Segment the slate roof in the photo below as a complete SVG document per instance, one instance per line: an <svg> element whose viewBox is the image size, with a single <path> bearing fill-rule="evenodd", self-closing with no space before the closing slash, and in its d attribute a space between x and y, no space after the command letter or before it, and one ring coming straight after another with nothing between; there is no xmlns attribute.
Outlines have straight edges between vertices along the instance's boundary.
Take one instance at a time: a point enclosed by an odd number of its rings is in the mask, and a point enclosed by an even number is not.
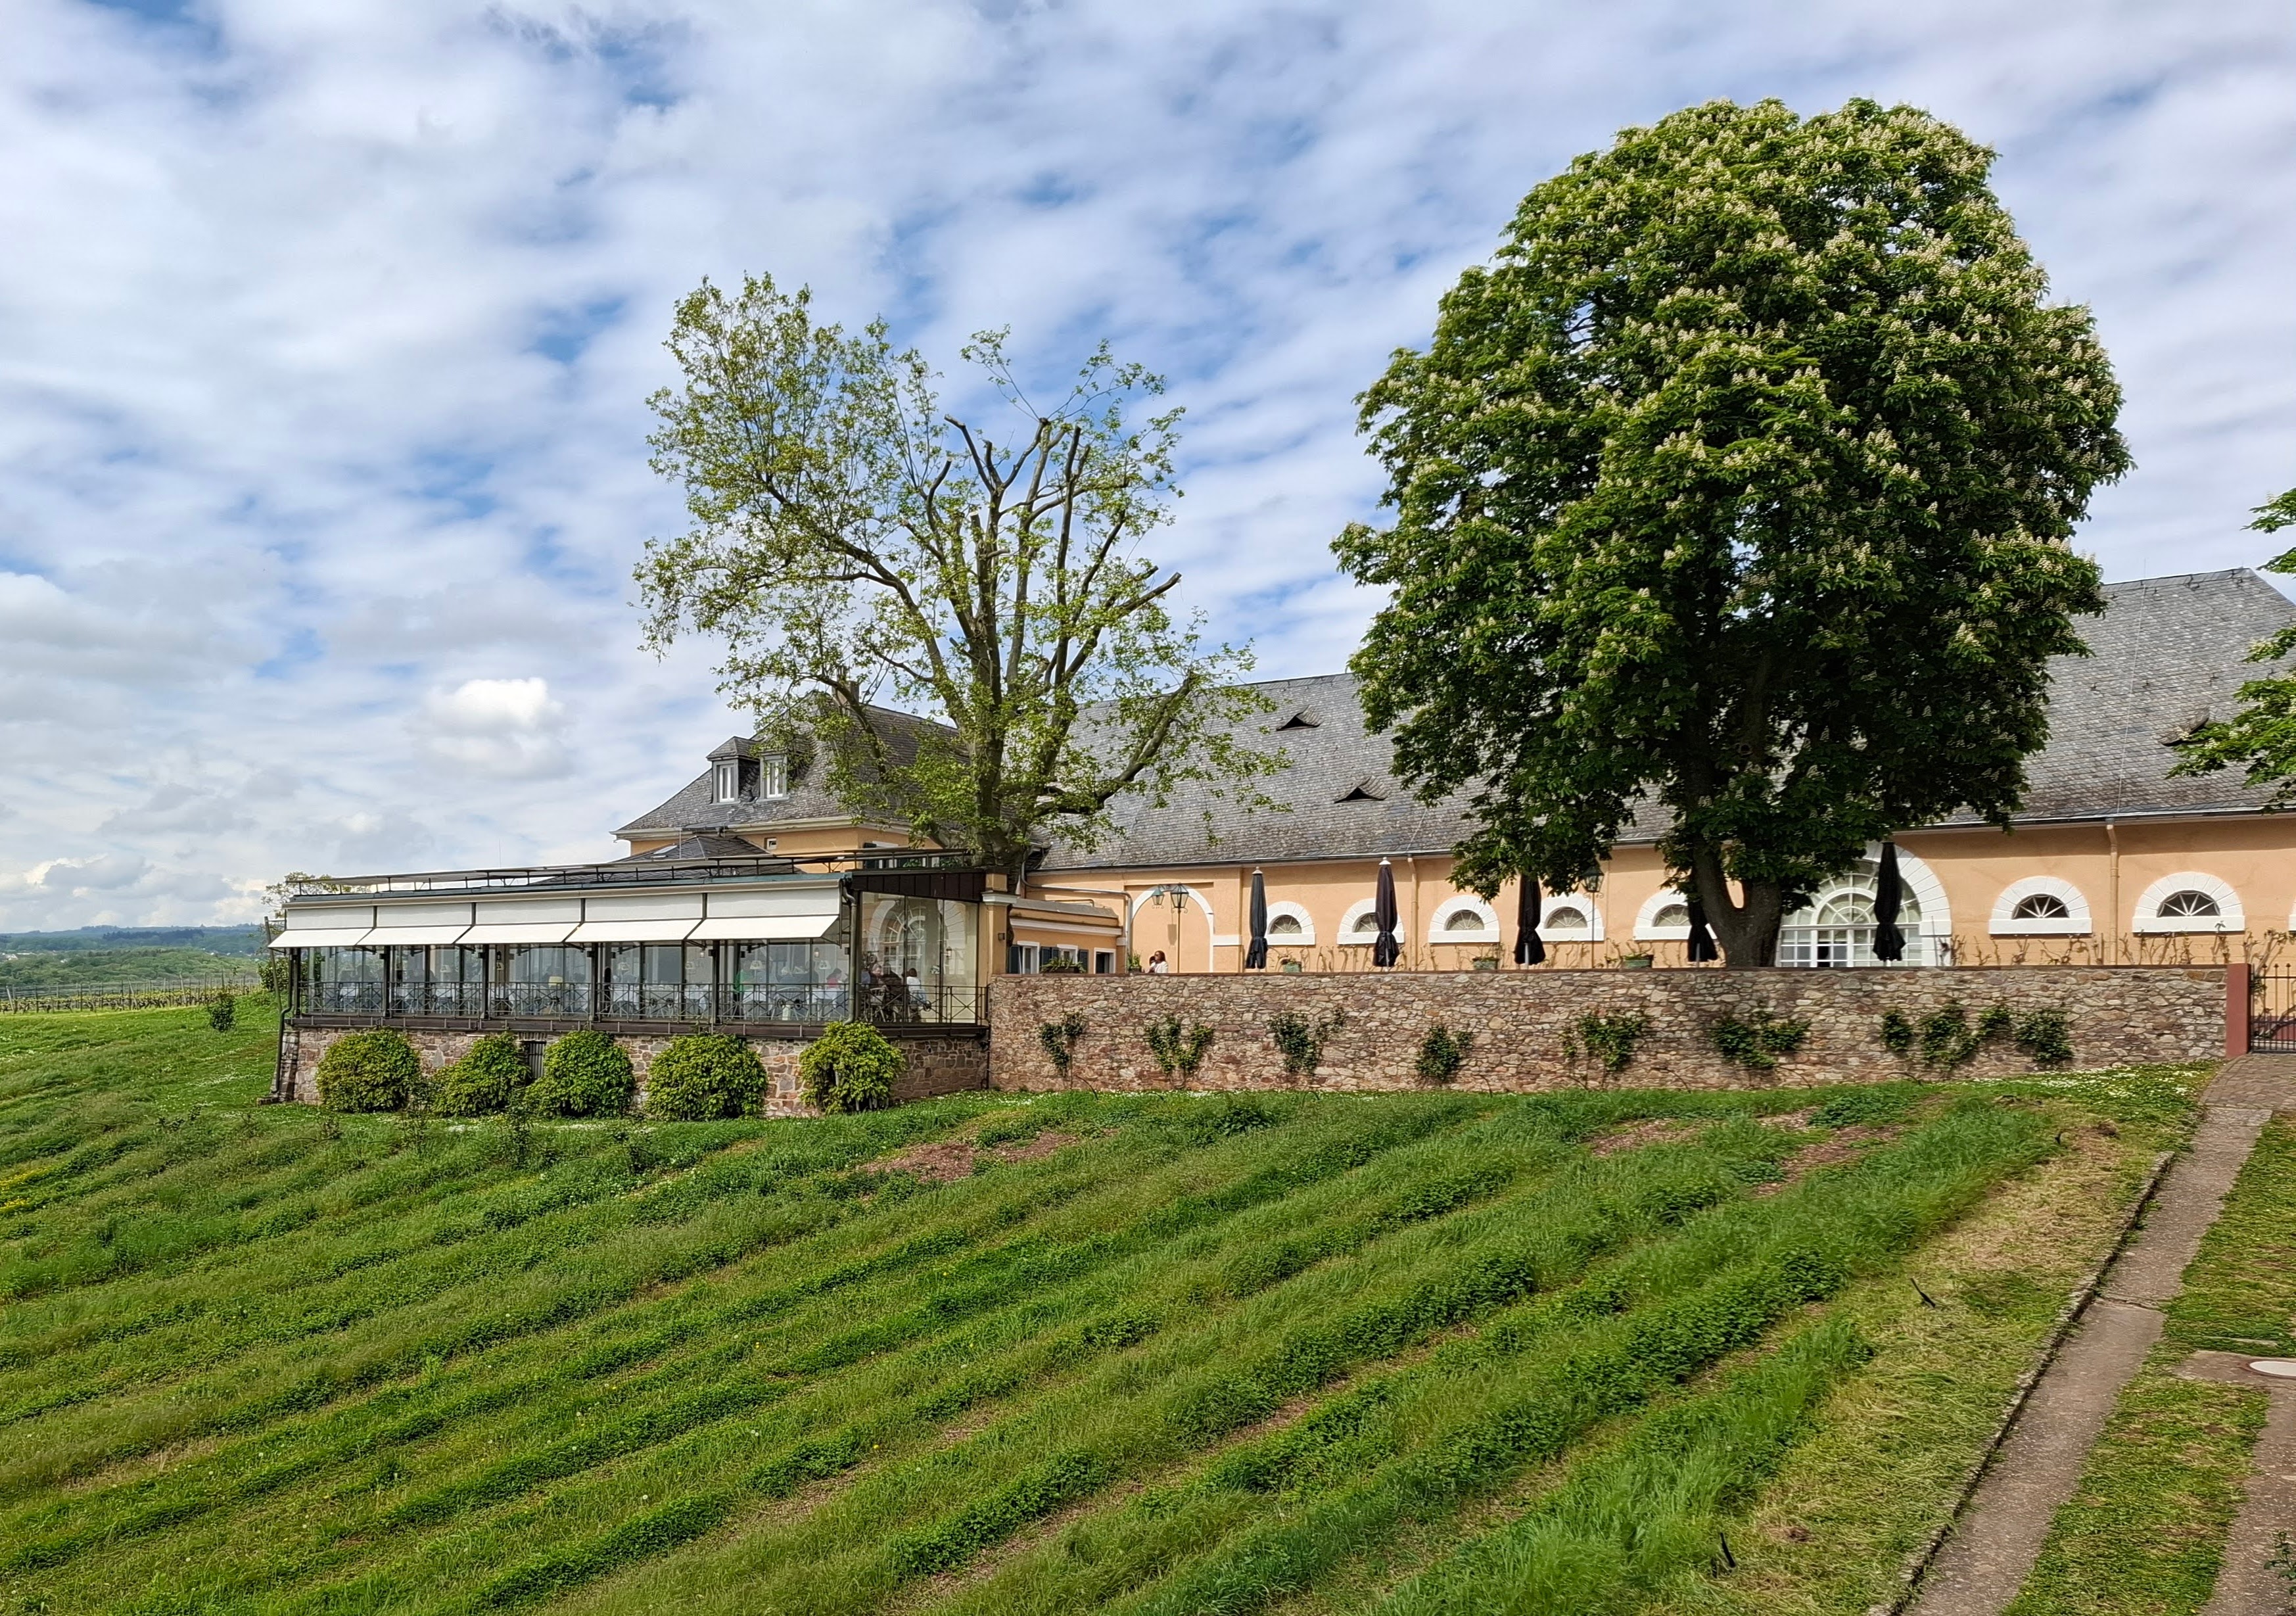
<svg viewBox="0 0 2296 1616"><path fill-rule="evenodd" d="M704 769L671 798L613 833L618 837L653 837L823 819L852 819L854 813L822 785L827 771L824 760L816 757L809 767L800 768L793 758L787 795L778 799L747 798L736 802L713 801L714 770ZM912 715L872 709L886 724L889 748L901 763L914 757L917 733L939 726ZM734 737L711 751L709 758L734 755L742 746L751 747L751 756L763 753L755 742Z"/></svg>
<svg viewBox="0 0 2296 1616"><path fill-rule="evenodd" d="M2080 625L2093 655L2059 660L2052 670L2051 742L2030 761L2023 820L2097 818L2106 815L2260 809L2266 794L2245 787L2237 771L2170 780L2169 741L2204 720L2232 716L2240 684L2265 670L2244 660L2250 646L2296 619L2296 607L2254 570L2238 569L2107 585L2106 612ZM1259 684L1275 710L1252 723L1254 744L1280 743L1291 762L1262 787L1291 812L1244 814L1227 801L1209 804L1201 801L1177 800L1163 808L1119 802L1117 835L1092 852L1054 846L1043 868L1072 870L1444 852L1465 834L1463 798L1423 805L1392 781L1390 742L1366 729L1351 676L1339 674ZM852 816L821 784L818 761L780 800L714 803L707 768L672 798L616 833L620 836L702 833L708 847L728 827ZM1660 825L1653 811L1630 829L1628 841L1653 840ZM915 734L929 721L891 714Z"/></svg>
<svg viewBox="0 0 2296 1616"><path fill-rule="evenodd" d="M2242 569L2108 585L2106 612L2080 625L2092 656L2060 659L2052 670L2051 742L2030 761L2023 820L2072 819L2125 814L2259 809L2265 794L2244 786L2238 771L2169 779L2175 757L2166 743L2203 720L2233 716L2238 685L2265 670L2244 660L2250 646L2296 619L2296 607L2255 571ZM1118 814L1119 835L1089 852L1056 846L1043 867L1074 870L1444 852L1464 835L1464 799L1423 805L1392 783L1390 743L1365 728L1351 677L1342 674L1259 684L1276 710L1254 723L1254 743L1280 742L1291 762L1262 787L1270 797L1292 804L1291 812L1246 814L1226 802L1210 804L1209 834L1204 803L1177 801L1160 810L1142 803ZM1652 810L1629 831L1628 841L1653 840L1660 822Z"/></svg>

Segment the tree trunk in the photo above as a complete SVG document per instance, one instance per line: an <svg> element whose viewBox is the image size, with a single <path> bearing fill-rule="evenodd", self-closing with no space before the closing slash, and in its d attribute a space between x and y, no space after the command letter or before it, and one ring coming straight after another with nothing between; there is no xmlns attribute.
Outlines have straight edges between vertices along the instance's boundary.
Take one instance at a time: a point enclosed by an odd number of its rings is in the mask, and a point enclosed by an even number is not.
<svg viewBox="0 0 2296 1616"><path fill-rule="evenodd" d="M1783 916L1783 891L1775 882L1742 882L1742 903L1733 900L1718 857L1704 853L1694 859L1695 883L1727 970L1762 968L1775 965L1780 925Z"/></svg>

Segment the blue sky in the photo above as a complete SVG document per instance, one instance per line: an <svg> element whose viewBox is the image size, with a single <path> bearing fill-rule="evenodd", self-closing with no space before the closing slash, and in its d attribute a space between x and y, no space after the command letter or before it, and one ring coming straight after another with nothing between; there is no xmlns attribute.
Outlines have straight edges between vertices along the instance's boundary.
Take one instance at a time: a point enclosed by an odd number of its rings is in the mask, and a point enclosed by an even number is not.
<svg viewBox="0 0 2296 1616"><path fill-rule="evenodd" d="M737 722L715 698L706 646L659 661L641 652L628 574L645 537L676 528L676 499L644 467L645 393L669 379L660 345L673 299L701 279L763 269L950 364L965 332L1007 324L1029 362L1064 371L1098 337L1167 373L1190 415L1179 520L1154 542L1223 637L1251 637L1270 677L1338 668L1375 603L1333 576L1327 540L1377 497L1350 403L1395 346L1423 340L1440 290L1489 250L1524 190L1619 129L1704 98L1775 95L1808 112L1860 95L1925 105L2000 151L1997 185L2066 299L2092 304L2124 382L2137 472L2099 498L2080 541L2116 578L2245 564L2268 553L2244 513L2296 480L2296 31L2283 0L2213 4L1636 3L1606 4L875 4L541 5L278 0L11 0L0 68L0 927L245 919L277 875L608 856L607 830L671 791Z"/></svg>

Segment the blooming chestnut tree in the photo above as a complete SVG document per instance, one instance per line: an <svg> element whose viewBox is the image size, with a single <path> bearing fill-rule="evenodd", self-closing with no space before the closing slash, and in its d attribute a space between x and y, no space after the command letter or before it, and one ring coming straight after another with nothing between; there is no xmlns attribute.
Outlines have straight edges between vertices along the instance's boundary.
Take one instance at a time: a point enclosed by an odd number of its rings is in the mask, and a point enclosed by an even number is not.
<svg viewBox="0 0 2296 1616"><path fill-rule="evenodd" d="M2092 489L2130 464L2115 422L2121 397L2087 308L2050 302L2046 277L1988 183L1992 153L1922 111L1861 101L1804 119L1780 103L1708 103L1628 132L1529 193L1492 264L1469 269L1444 299L1431 345L1401 352L1360 401L1394 521L1348 529L1335 548L1353 576L1391 593L1353 664L1372 722L1394 730L1401 775L1423 794L1467 792L1476 827L1458 849L1460 879L1487 894L1517 874L1563 890L1587 884L1638 812L1654 808L1666 864L1702 902L1730 966L1774 964L1781 916L1879 838L1966 808L2004 824L2022 797L2025 758L2046 741L2048 659L2083 651L2075 619L2103 608L2097 569L2068 546Z"/></svg>

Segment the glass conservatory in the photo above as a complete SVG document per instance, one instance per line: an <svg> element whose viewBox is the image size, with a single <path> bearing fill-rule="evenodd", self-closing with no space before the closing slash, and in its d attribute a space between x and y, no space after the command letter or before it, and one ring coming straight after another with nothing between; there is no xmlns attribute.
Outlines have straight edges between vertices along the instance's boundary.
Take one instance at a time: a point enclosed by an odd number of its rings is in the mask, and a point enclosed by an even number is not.
<svg viewBox="0 0 2296 1616"><path fill-rule="evenodd" d="M293 959L293 1013L321 1021L401 1021L439 1025L598 1023L627 1030L702 1024L816 1025L848 1018L885 1024L980 1022L982 873L949 866L940 855L906 855L826 874L767 857L453 873L313 882L291 895L274 947Z"/></svg>

